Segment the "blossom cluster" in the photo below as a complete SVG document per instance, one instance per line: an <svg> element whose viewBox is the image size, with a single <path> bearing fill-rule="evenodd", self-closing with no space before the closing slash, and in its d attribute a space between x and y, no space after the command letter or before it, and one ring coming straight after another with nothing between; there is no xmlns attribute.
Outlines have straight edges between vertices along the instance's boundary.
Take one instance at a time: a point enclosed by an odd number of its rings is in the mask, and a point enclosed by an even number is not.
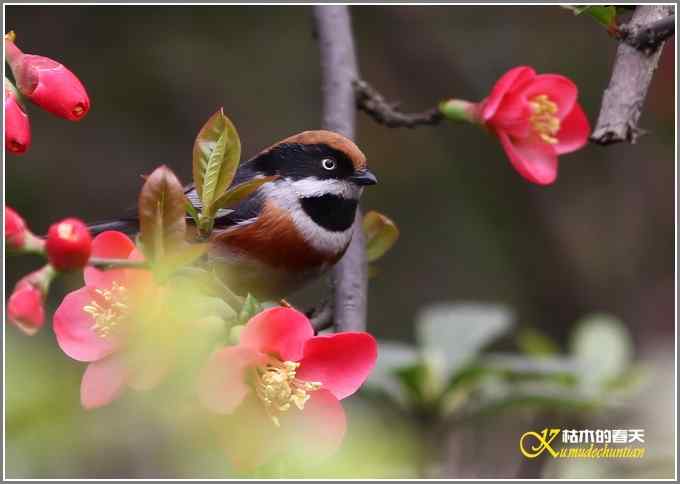
<svg viewBox="0 0 680 484"><path fill-rule="evenodd" d="M44 301L52 281L59 272L67 272L83 268L90 260L92 238L86 225L80 219L68 218L51 225L45 240L32 233L24 219L15 210L6 206L4 212L5 245L9 253L36 253L44 256L48 263L41 268L21 278L14 288L7 302L8 322L14 325L27 334L33 335L43 326L45 319Z"/></svg>
<svg viewBox="0 0 680 484"><path fill-rule="evenodd" d="M242 469L252 468L292 449L317 457L331 455L342 442L346 428L346 416L339 401L355 393L367 378L377 359L377 342L367 332L343 332L327 335L316 335L310 322L305 315L290 307L271 307L255 314L239 329L235 344L220 343L225 339L217 337L197 377L196 399L208 410L224 416L225 448L233 464ZM196 293L189 296L196 308L178 310L176 286L156 280L152 271L142 266L104 270L83 264L85 253L101 260L144 261L144 256L127 235L116 231L105 231L86 244L79 236L79 227L72 219L52 226L45 242L51 277L56 269L83 268L84 286L67 294L53 315L53 329L59 346L70 358L87 363L81 382L81 403L86 410L106 406L122 395L126 388L149 390L159 385L184 357L180 342L184 338L200 339L205 331L205 316L199 312ZM8 312L11 322L31 335L42 325L45 313L42 304L46 291L42 269L21 280L10 298ZM10 209L6 209L6 219L12 222L6 230L8 244L33 237L20 217ZM229 328L232 321L223 325L222 334ZM247 433L247 438L232 438Z"/></svg>

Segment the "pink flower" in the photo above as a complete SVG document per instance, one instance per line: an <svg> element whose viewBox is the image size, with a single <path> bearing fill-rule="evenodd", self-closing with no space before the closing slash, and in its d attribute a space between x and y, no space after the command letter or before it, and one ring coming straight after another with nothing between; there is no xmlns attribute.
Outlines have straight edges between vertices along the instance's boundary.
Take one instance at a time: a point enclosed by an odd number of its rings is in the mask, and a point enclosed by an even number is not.
<svg viewBox="0 0 680 484"><path fill-rule="evenodd" d="M164 364L159 364L155 354L132 343L138 329L138 307L155 308L155 288L151 282L149 272L141 269L118 269L103 271L87 266L84 272L86 286L66 295L54 315L53 325L59 346L71 358L89 363L81 382L81 402L84 408L91 409L108 404L120 395L127 386L139 389L154 387L164 374ZM104 258L129 259L141 259L141 255L127 236L121 232L107 231L98 235L92 242L92 256Z"/></svg>
<svg viewBox="0 0 680 484"><path fill-rule="evenodd" d="M80 81L71 71L61 64L49 58L37 55L24 54L11 39L6 37L5 42L6 57L16 81L18 90L38 106L55 115L73 121L81 120L90 109L90 100L84 87Z"/></svg>
<svg viewBox="0 0 680 484"><path fill-rule="evenodd" d="M17 98L17 94L13 85L5 78L4 98L5 120L5 148L10 152L16 154L22 154L28 149L31 143L31 132L29 118Z"/></svg>
<svg viewBox="0 0 680 484"><path fill-rule="evenodd" d="M531 182L543 185L553 183L557 176L558 156L578 150L586 144L590 131L589 123L581 107L577 102L578 89L574 83L564 76L553 74L537 74L531 67L521 66L510 70L497 81L488 97L477 106L477 114L481 121L497 135L512 164L519 173Z"/></svg>
<svg viewBox="0 0 680 484"><path fill-rule="evenodd" d="M89 259L91 251L92 239L87 227L81 220L70 218L61 221L52 225L49 229L45 246L48 258L53 267L60 271L68 271L83 268L87 263Z"/></svg>
<svg viewBox="0 0 680 484"><path fill-rule="evenodd" d="M8 322L16 326L27 335L34 335L44 325L44 295L40 288L33 284L27 276L18 282L8 300L7 305L7 310Z"/></svg>
<svg viewBox="0 0 680 484"><path fill-rule="evenodd" d="M317 455L327 455L335 451L342 441L346 427L346 418L339 401L358 390L374 366L377 355L377 344L369 333L351 332L315 337L311 324L303 314L288 308L273 308L264 311L251 319L241 332L239 345L226 347L214 352L199 378L199 396L204 405L215 412L232 415L227 423L229 433L225 445L236 466L251 467L267 460L276 453L286 449L311 452Z"/></svg>

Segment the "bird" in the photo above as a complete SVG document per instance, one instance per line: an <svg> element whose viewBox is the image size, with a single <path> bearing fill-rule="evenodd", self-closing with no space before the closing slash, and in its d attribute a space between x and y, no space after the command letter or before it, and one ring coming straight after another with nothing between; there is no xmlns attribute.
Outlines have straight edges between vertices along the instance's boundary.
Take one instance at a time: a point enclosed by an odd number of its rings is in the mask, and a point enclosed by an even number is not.
<svg viewBox="0 0 680 484"><path fill-rule="evenodd" d="M260 300L276 300L285 298L327 273L343 256L352 239L357 208L364 187L376 184L378 178L368 169L366 157L354 142L339 133L326 130L312 130L292 135L270 146L238 166L231 187L259 177L275 177L230 209L217 211L213 230L208 239L208 258L216 273L230 290L242 296L249 294ZM138 221L131 218L91 225L90 230L95 234L107 230L138 231ZM185 187L185 196L198 211L202 208L199 195L192 184Z"/></svg>

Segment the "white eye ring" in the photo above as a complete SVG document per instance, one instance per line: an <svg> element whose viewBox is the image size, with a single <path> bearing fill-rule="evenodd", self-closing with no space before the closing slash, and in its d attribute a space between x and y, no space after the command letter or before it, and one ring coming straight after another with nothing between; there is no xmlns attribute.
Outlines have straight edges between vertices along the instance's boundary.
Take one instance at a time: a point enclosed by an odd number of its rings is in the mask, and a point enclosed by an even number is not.
<svg viewBox="0 0 680 484"><path fill-rule="evenodd" d="M330 158L326 158L321 161L323 168L330 171L330 170L334 170L336 167L336 161Z"/></svg>

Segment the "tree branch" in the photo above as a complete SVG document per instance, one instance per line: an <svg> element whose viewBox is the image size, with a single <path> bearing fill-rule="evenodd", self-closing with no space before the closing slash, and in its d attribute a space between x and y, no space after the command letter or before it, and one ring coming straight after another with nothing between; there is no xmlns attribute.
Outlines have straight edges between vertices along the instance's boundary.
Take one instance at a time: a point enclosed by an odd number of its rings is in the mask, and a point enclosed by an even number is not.
<svg viewBox="0 0 680 484"><path fill-rule="evenodd" d="M149 265L145 261L125 259L103 258L91 257L88 262L88 266L104 270L128 268L144 269L148 269Z"/></svg>
<svg viewBox="0 0 680 484"><path fill-rule="evenodd" d="M336 5L315 5L314 16L319 43L322 78L323 111L322 124L324 128L337 132L349 138L354 138L355 116L356 112L354 95L353 82L358 79L358 69L348 7ZM333 276L334 299L333 320L337 331L365 331L367 308L367 267L365 253L365 239L361 224L362 219L361 210L357 208L353 237L345 254L334 269Z"/></svg>
<svg viewBox="0 0 680 484"><path fill-rule="evenodd" d="M361 80L356 80L354 84L357 108L363 111L370 116L377 122L388 127L399 127L414 128L421 125L435 125L441 122L444 118L437 106L431 109L420 113L407 114L400 111L395 103L388 103L378 91L365 81Z"/></svg>
<svg viewBox="0 0 680 484"><path fill-rule="evenodd" d="M651 80L663 47L663 42L659 42L656 50L649 55L624 41L618 47L609 87L605 90L597 124L590 138L595 143L603 145L626 141L633 143L643 133L638 127L638 122ZM662 20L673 14L673 6L642 5L637 7L630 22L625 29L631 32L643 32Z"/></svg>
<svg viewBox="0 0 680 484"><path fill-rule="evenodd" d="M675 33L675 15L668 15L668 16L644 26L637 26L628 24L620 27L619 30L621 40L631 46L650 55L658 46Z"/></svg>
<svg viewBox="0 0 680 484"><path fill-rule="evenodd" d="M327 329L333 326L333 304L331 298L323 301L320 305L312 309L308 314L308 316L316 334L325 329Z"/></svg>

